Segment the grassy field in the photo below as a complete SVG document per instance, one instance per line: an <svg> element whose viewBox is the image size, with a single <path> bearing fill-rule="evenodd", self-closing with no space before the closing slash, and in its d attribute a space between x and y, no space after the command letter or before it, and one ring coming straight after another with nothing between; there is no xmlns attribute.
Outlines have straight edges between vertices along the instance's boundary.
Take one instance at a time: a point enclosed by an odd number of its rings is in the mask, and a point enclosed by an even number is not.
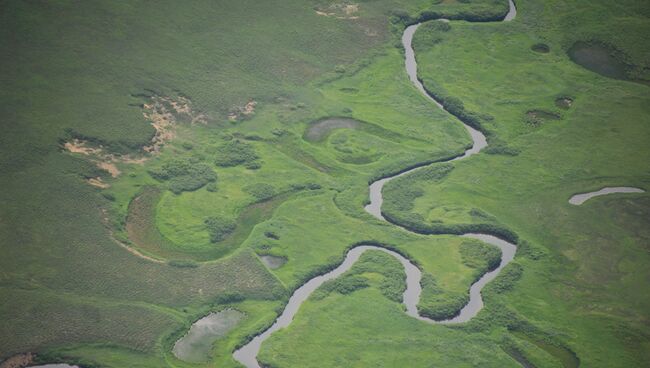
<svg viewBox="0 0 650 368"><path fill-rule="evenodd" d="M348 84L350 89L368 81L369 75L359 79L359 70L392 79L401 65L398 51L385 44L392 39L389 14L392 9L418 10L426 3L381 1L359 7L356 20L315 13L324 5L318 2L235 3L151 4L74 3L62 1L43 4L8 2L2 3L2 102L0 225L1 265L0 281L4 300L16 300L3 304L0 358L26 351L61 353L67 357L109 366L120 366L132 356L141 356L142 365L158 366L170 349L170 340L204 312L243 298L263 305L257 308L241 306L260 327L269 322L278 304L268 305L263 300L281 300L287 291L247 247L239 247L257 223L269 218L280 203L307 195L321 187L343 192L347 187L359 204L364 201L364 186L369 176L397 160L385 157L370 167L340 163L334 152L301 140L309 121L337 112L368 120L382 128L363 134L381 141L381 157L397 148L402 139L410 143L398 160L413 161L462 149L467 140L463 130L448 124L433 130L426 128L431 118L450 119L417 99L404 79L398 86L391 82L380 98L367 89L355 96L358 102L347 102L348 93L330 82ZM167 254L140 244L127 231L129 203L151 185L161 190L161 197L147 208L149 229L168 241ZM234 139L252 145L258 158L252 165L226 166L216 164L221 147ZM234 220L238 226L219 244L210 243L210 232L203 227L208 216ZM174 103L190 101L191 113L173 111L171 128L157 132L149 122L160 123L164 116L150 106L160 103L172 112ZM174 172L171 179L153 176L175 157L190 161L189 171ZM202 184L191 175L207 165L218 174L216 180ZM82 141L91 154L67 152L62 146L75 138ZM164 147L155 156L141 151L161 134ZM152 262L127 252L118 241L162 262ZM36 320L38 305L47 305L47 325ZM251 331L248 323L229 341L230 347ZM413 121L414 132L399 132L404 117ZM87 183L92 178L111 187L96 189ZM441 142L440 148L431 149L423 137ZM341 247L325 251L326 256L341 256ZM381 57L385 62L372 71L367 66ZM272 206L266 197L269 192L261 183L272 184ZM103 328L119 317L121 329ZM131 310L121 315L115 311L123 304ZM98 168L98 164L112 164L111 172ZM347 173L345 180L334 180L335 173ZM225 349L219 359L232 363ZM336 171L330 173L317 170L321 165ZM42 301L46 295L56 295L46 304ZM383 115L372 108L385 105ZM305 273L316 264L301 266ZM190 188L173 195L174 188Z"/></svg>
<svg viewBox="0 0 650 368"><path fill-rule="evenodd" d="M193 367L173 357L172 346L196 319L229 306L246 314L234 330L214 344L210 366L237 367L230 352L274 321L291 290L341 261L348 248L367 241L398 250L423 269L422 314L449 317L466 301L468 286L498 260L494 248L452 235L421 236L377 220L364 212L369 182L405 168L458 155L470 145L470 138L455 117L437 108L415 90L404 72L400 37L405 23L439 17L479 20L497 19L507 11L507 1L374 0L358 2L293 1L147 2L1 2L0 7L0 66L4 72L0 86L0 299L0 360L20 352L37 352L41 361L65 361L100 367ZM516 233L520 238L518 258L484 292L486 307L472 323L457 327L433 326L407 317L398 299L403 272L392 258L371 252L345 276L323 288L305 303L293 324L264 343L259 359L273 367L316 366L490 366L573 367L643 367L649 362L647 271L650 207L647 194L615 195L593 199L576 208L566 201L573 194L621 184L650 189L648 88L650 57L646 4L638 1L608 2L519 0L517 20L505 24L454 22L447 28L430 21L418 29L414 41L421 79L431 92L460 99L466 111L476 112L492 147L487 152L450 165L435 164L421 173L396 179L385 188L384 211L400 224L449 230L479 226ZM619 64L618 79L603 77L572 62L567 53L580 40L600 47ZM326 117L346 117L360 122L355 127L334 129L317 140L306 137L309 126ZM276 255L288 260L282 267L269 271L257 256Z"/></svg>
<svg viewBox="0 0 650 368"><path fill-rule="evenodd" d="M447 176L435 183L404 177L390 183L385 192L388 196L397 190L413 193L409 208L392 207L387 210L406 219L432 225L503 224L529 243L548 249L548 255L534 262L523 260L523 278L503 300L523 317L554 332L570 345L585 366L642 366L648 363L647 347L650 339L646 333L649 303L645 289L647 254L647 195L615 195L594 199L579 207L570 205L567 200L572 194L594 190L605 186L626 185L649 189L648 164L648 86L604 77L571 62L566 53L576 41L591 41L609 45L622 52L629 67L628 79L645 78L650 46L641 40L649 29L640 14L647 14L647 5L636 2L605 4L580 2L564 3L518 2L519 18L511 23L490 25L454 23L446 33L429 26L416 35L415 45L422 79L430 90L461 98L467 110L490 114L495 119L484 124L493 145L505 144L513 150L504 154L483 155L457 163ZM531 122L526 113L536 110L547 111L561 118ZM567 96L573 101L568 109L556 106L555 99ZM549 46L549 53L534 52L530 46L541 42Z"/></svg>
<svg viewBox="0 0 650 368"><path fill-rule="evenodd" d="M293 324L287 329L277 332L265 345L259 361L270 366L301 366L338 367L343 365L354 367L397 367L407 365L411 367L427 367L440 365L458 367L484 366L489 367L514 367L518 366L488 337L420 322L406 315L401 304L401 292L405 287L402 265L390 255L376 252L368 252L341 278L324 285L303 305ZM399 291L397 299L391 298L385 283L387 279L401 282L390 286ZM365 285L355 289L338 286L352 283L347 280L354 279L366 280ZM327 344L334 336L336 343ZM300 346L289 350L287 346Z"/></svg>

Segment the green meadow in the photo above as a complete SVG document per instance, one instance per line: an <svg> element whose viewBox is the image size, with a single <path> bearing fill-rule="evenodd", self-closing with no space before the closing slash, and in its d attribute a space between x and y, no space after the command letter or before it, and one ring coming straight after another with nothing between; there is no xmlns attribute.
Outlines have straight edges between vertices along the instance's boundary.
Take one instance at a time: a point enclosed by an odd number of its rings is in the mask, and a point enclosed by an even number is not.
<svg viewBox="0 0 650 368"><path fill-rule="evenodd" d="M489 232L517 243L515 259L483 290L484 309L470 322L457 325L430 324L407 316L401 297L406 281L402 264L387 254L370 250L342 277L324 284L301 307L292 324L265 341L257 359L267 367L645 367L650 362L649 289L650 198L647 193L606 195L577 206L568 203L570 196L610 186L629 186L650 190L650 22L650 5L642 1L518 0L516 20L496 23L509 10L506 0L219 1L171 2L60 1L44 2L5 1L0 4L0 124L0 362L22 353L35 353L34 363L71 363L87 367L240 367L231 353L273 324L293 291L309 279L335 268L357 244L373 244L398 251L422 270L420 315L440 319L453 317L467 301L469 287L501 260L498 248L457 235L469 231ZM231 307L245 314L236 327L212 346L207 363L185 363L172 354L173 345L200 317ZM414 88L405 71L401 36L405 26L423 21L412 40L424 88L448 109L441 110ZM424 168L389 182L383 190L385 222L365 213L369 183L420 165ZM490 146L471 158L441 164L471 147L472 141L459 119L482 130ZM260 256L282 257L279 268L266 266Z"/></svg>

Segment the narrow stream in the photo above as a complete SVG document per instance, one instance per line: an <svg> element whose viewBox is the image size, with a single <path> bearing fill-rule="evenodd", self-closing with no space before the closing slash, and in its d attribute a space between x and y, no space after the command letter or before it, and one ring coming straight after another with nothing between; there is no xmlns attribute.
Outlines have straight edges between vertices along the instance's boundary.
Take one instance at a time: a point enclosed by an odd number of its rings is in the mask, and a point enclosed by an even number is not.
<svg viewBox="0 0 650 368"><path fill-rule="evenodd" d="M494 270L485 274L470 287L470 299L457 316L451 319L442 321L436 321L419 315L417 308L421 292L421 271L407 259L394 251L371 245L360 245L349 250L343 262L335 269L325 274L314 277L297 289L292 295L283 311L270 328L258 335L245 345L237 350L233 354L234 359L248 368L261 368L257 359L261 344L276 331L289 326L302 304L320 285L329 280L337 278L351 268L363 253L368 250L377 250L390 254L401 262L405 270L407 287L403 295L403 302L406 308L406 314L410 316L429 323L437 323L448 324L467 322L477 314L483 307L483 302L480 294L483 287L497 276L503 267L513 260L516 250L515 245L491 235L469 233L461 236L480 240L500 248L502 253L501 264ZM417 75L417 65L412 44L413 36L420 24L415 24L406 28L402 37L402 41L405 51L405 67L409 78L414 85L422 94L439 107L444 108L427 93ZM378 180L370 184L370 203L364 208L367 212L379 219L385 220L381 213L381 206L383 202L382 191L384 184L400 176L408 174L418 169L416 168L396 175ZM448 161L461 160L479 152L488 145L486 139L481 132L467 125L463 124L472 138L473 144L464 154ZM510 21L516 17L516 8L512 0L509 0L509 11L502 21Z"/></svg>

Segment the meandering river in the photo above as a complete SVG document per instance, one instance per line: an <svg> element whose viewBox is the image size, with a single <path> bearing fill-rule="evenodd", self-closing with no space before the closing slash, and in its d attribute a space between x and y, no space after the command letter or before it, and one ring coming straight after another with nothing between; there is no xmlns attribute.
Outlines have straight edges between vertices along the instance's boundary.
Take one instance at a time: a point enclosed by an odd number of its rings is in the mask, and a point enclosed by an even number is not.
<svg viewBox="0 0 650 368"><path fill-rule="evenodd" d="M483 287L497 276L502 269L513 259L516 251L516 246L506 241L490 235L469 233L462 236L478 239L500 248L502 255L500 264L496 269L485 274L470 287L470 300L461 310L457 316L451 319L442 321L435 321L419 315L417 308L421 292L421 271L405 257L394 251L371 245L360 245L349 250L343 262L333 270L325 274L314 277L297 289L292 295L283 311L270 328L258 335L245 345L233 353L233 358L248 368L260 368L257 358L262 343L276 331L289 326L303 302L323 283L338 277L351 268L364 252L370 250L378 250L391 255L400 261L405 270L407 287L403 295L403 302L406 308L406 314L410 316L429 323L440 323L447 324L467 322L477 314L484 305L480 294ZM444 107L427 93L417 75L417 64L412 44L413 36L420 24L415 24L406 28L402 37L402 41L405 52L405 68L411 82L422 94L439 107ZM370 203L364 208L367 212L381 220L385 220L381 212L381 206L383 201L382 190L385 184L399 176L406 175L418 169L417 168L389 177L378 180L370 184ZM470 135L473 142L472 147L465 151L463 155L449 160L454 161L464 159L479 152L487 146L487 140L481 132L467 125L463 124ZM516 8L512 0L509 0L509 11L502 21L510 21L516 17Z"/></svg>

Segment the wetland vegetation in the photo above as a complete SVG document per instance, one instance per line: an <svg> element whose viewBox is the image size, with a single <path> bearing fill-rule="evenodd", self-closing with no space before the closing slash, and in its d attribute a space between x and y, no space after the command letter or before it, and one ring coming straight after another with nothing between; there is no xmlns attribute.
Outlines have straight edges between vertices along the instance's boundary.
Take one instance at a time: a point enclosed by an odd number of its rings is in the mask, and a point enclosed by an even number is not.
<svg viewBox="0 0 650 368"><path fill-rule="evenodd" d="M470 298L470 286L500 264L503 254L488 242L457 235L473 232L492 234L517 245L516 255L481 291L482 310L464 324L432 324L414 317L403 304L407 282L403 264L387 253L368 249L346 273L321 285L298 309L292 322L263 342L256 360L268 367L646 367L650 361L648 244L650 237L650 93L649 3L641 1L518 0L516 19L500 23L509 11L509 0L390 0L358 1L287 0L177 3L45 2L4 1L0 5L1 95L0 175L0 368L65 363L82 367L240 367L232 353L269 328L286 307L292 293L313 278L337 268L351 249L367 243L402 255L422 273L416 314L438 320L456 316ZM444 110L421 94L405 72L401 38L406 27L421 22L412 37L419 80ZM363 210L369 202L369 183L401 173L383 187L379 217ZM634 193L594 196L577 206L569 202L573 195L623 186L634 188ZM461 121L487 137L488 146L478 153ZM225 323L198 331L196 322L232 313Z"/></svg>

